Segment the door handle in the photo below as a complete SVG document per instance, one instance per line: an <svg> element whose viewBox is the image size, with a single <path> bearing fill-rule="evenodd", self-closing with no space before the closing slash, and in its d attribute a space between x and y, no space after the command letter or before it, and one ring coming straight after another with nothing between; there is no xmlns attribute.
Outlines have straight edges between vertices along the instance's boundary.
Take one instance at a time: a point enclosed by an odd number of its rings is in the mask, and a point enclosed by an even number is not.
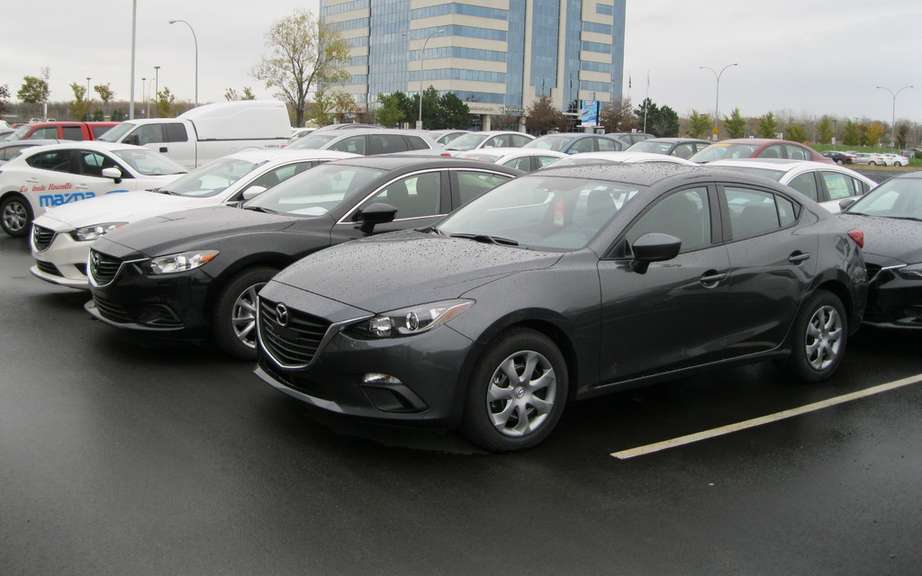
<svg viewBox="0 0 922 576"><path fill-rule="evenodd" d="M795 251L789 256L788 261L793 264L798 265L810 259L810 254L799 251Z"/></svg>
<svg viewBox="0 0 922 576"><path fill-rule="evenodd" d="M716 270L709 270L700 278L699 282L702 287L710 289L715 288L729 275L725 272L719 272Z"/></svg>
<svg viewBox="0 0 922 576"><path fill-rule="evenodd" d="M88 188L88 186L84 184L77 184L74 188L77 190L87 190Z"/></svg>
<svg viewBox="0 0 922 576"><path fill-rule="evenodd" d="M38 179L33 178L29 178L25 180L28 183L36 184L39 182Z"/></svg>
<svg viewBox="0 0 922 576"><path fill-rule="evenodd" d="M166 147L160 147L159 150L160 153L166 153L168 152L168 148Z"/></svg>

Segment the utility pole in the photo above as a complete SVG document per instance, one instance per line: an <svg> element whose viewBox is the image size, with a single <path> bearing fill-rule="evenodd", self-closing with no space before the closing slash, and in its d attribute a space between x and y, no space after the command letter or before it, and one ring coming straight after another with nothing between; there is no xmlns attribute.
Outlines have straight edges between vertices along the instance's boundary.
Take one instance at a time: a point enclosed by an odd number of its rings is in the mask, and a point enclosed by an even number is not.
<svg viewBox="0 0 922 576"><path fill-rule="evenodd" d="M155 85L153 97L159 102L159 72L160 66L158 65L154 66L155 74ZM156 109L159 118L159 106Z"/></svg>
<svg viewBox="0 0 922 576"><path fill-rule="evenodd" d="M914 88L913 84L909 84L894 92L894 91L887 87L881 86L877 86L876 89L883 90L889 93L892 97L892 111L891 134L891 143L894 148L896 147L896 129L895 118L896 102L899 95L905 90Z"/></svg>
<svg viewBox="0 0 922 576"><path fill-rule="evenodd" d="M719 114L720 84L722 76L729 68L739 66L739 63L733 63L722 68L719 72L713 68L706 66L699 66L699 69L711 71L714 75L716 80L716 92L715 107L714 126L712 138L715 141L719 139L719 133L720 119Z"/></svg>

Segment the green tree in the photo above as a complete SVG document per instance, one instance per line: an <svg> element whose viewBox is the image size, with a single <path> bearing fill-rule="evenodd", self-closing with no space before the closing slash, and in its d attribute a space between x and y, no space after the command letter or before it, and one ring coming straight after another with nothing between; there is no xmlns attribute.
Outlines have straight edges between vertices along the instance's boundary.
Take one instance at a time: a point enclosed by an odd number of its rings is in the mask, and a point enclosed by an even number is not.
<svg viewBox="0 0 922 576"><path fill-rule="evenodd" d="M692 138L702 138L707 137L712 128L712 122L710 116L706 114L701 114L694 110L693 109L688 119L687 130L688 136Z"/></svg>
<svg viewBox="0 0 922 576"><path fill-rule="evenodd" d="M159 118L167 118L172 116L172 108L175 101L175 97L169 89L168 87L164 87L157 92L156 97L156 105Z"/></svg>
<svg viewBox="0 0 922 576"><path fill-rule="evenodd" d="M325 126L333 123L335 119L334 115L335 101L333 92L330 91L328 85L320 85L315 94L312 106L311 119L317 124L321 126Z"/></svg>
<svg viewBox="0 0 922 576"><path fill-rule="evenodd" d="M295 125L302 126L304 119L305 104L312 87L316 84L344 82L350 76L343 68L349 57L349 47L337 32L318 22L310 11L298 10L291 15L276 22L266 36L266 44L269 52L253 70L253 75L265 83L266 87L277 90L277 94L285 99L295 114Z"/></svg>
<svg viewBox="0 0 922 576"><path fill-rule="evenodd" d="M92 121L105 121L105 115L104 111L100 108L96 108L93 112L91 117Z"/></svg>
<svg viewBox="0 0 922 576"><path fill-rule="evenodd" d="M109 83L104 84L98 84L93 87L94 90L104 105L102 110L103 114L108 108L109 103L113 100L115 95L113 90L111 88Z"/></svg>
<svg viewBox="0 0 922 576"><path fill-rule="evenodd" d="M867 145L872 146L878 146L882 137L886 134L887 129L885 125L878 121L874 121L867 124L865 135Z"/></svg>
<svg viewBox="0 0 922 576"><path fill-rule="evenodd" d="M803 125L796 123L791 123L786 126L785 136L787 140L802 143L807 140L807 136L806 131Z"/></svg>
<svg viewBox="0 0 922 576"><path fill-rule="evenodd" d="M905 122L901 122L897 127L895 141L896 139L897 148L901 150L907 148L908 140L910 132L910 128L909 124Z"/></svg>
<svg viewBox="0 0 922 576"><path fill-rule="evenodd" d="M735 108L729 117L724 117L724 128L730 138L743 138L745 135L747 126L747 122L742 116L739 108Z"/></svg>
<svg viewBox="0 0 922 576"><path fill-rule="evenodd" d="M395 127L405 120L405 115L400 96L403 93L394 93L392 94L378 94L378 101L380 106L376 112L376 118L377 122L386 127Z"/></svg>
<svg viewBox="0 0 922 576"><path fill-rule="evenodd" d="M89 113L89 104L86 99L86 89L81 83L74 82L69 85L74 95L74 100L70 103L69 108L71 119L76 120L87 120Z"/></svg>
<svg viewBox="0 0 922 576"><path fill-rule="evenodd" d="M831 143L833 137L835 137L832 119L828 116L823 116L818 123L816 129L818 143L827 144Z"/></svg>
<svg viewBox="0 0 922 576"><path fill-rule="evenodd" d="M255 95L250 87L243 87L242 91L240 92L233 88L226 88L224 95L226 101L241 101L255 100Z"/></svg>
<svg viewBox="0 0 922 576"><path fill-rule="evenodd" d="M352 115L357 109L356 103L352 95L344 91L336 91L333 95L333 107L337 121L340 122L344 122L347 116Z"/></svg>
<svg viewBox="0 0 922 576"><path fill-rule="evenodd" d="M629 132L636 127L636 123L632 109L632 104L630 98L624 98L619 102L613 103L605 106L601 113L600 123L610 132Z"/></svg>
<svg viewBox="0 0 922 576"><path fill-rule="evenodd" d="M9 89L7 85L0 85L0 115L5 114L8 108L8 102L10 97L10 93Z"/></svg>
<svg viewBox="0 0 922 576"><path fill-rule="evenodd" d="M115 109L111 114L111 120L117 122L123 121L127 119L127 114L123 110Z"/></svg>
<svg viewBox="0 0 922 576"><path fill-rule="evenodd" d="M642 130L650 133L650 126L652 125L659 110L658 106L650 98L646 98L642 102L640 106L636 108L634 113L638 127Z"/></svg>
<svg viewBox="0 0 922 576"><path fill-rule="evenodd" d="M658 111L651 126L648 124L648 131L658 137L676 137L679 133L679 118L676 112L668 106L663 106Z"/></svg>
<svg viewBox="0 0 922 576"><path fill-rule="evenodd" d="M439 100L438 111L440 118L440 123L443 129L463 129L470 126L470 110L467 104L452 92L447 92L442 94Z"/></svg>
<svg viewBox="0 0 922 576"><path fill-rule="evenodd" d="M759 118L759 127L758 132L760 137L765 138L775 138L779 130L778 124L772 112L770 112Z"/></svg>
<svg viewBox="0 0 922 576"><path fill-rule="evenodd" d="M848 146L857 146L861 144L861 133L858 124L850 120L848 120L844 128L843 137L843 143Z"/></svg>
<svg viewBox="0 0 922 576"><path fill-rule="evenodd" d="M27 104L34 105L46 102L49 96L49 89L48 84L44 79L34 76L27 75L23 77L23 82L17 93L17 98L22 102Z"/></svg>
<svg viewBox="0 0 922 576"><path fill-rule="evenodd" d="M558 128L565 119L564 115L554 106L551 100L548 96L542 96L533 102L526 112L526 128L529 133L541 135Z"/></svg>

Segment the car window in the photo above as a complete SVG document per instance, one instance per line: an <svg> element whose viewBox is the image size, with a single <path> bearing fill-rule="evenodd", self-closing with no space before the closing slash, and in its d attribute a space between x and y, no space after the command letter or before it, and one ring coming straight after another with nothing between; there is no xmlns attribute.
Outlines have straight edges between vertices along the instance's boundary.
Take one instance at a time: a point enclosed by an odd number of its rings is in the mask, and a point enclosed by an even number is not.
<svg viewBox="0 0 922 576"><path fill-rule="evenodd" d="M186 129L184 125L179 123L164 124L165 138L165 142L184 142L188 141L188 137Z"/></svg>
<svg viewBox="0 0 922 576"><path fill-rule="evenodd" d="M859 195L864 195L870 190L870 186L867 183L853 178L854 182L855 189Z"/></svg>
<svg viewBox="0 0 922 576"><path fill-rule="evenodd" d="M560 158L555 157L551 156L538 156L537 159L539 167L543 168L557 162Z"/></svg>
<svg viewBox="0 0 922 576"><path fill-rule="evenodd" d="M117 168L121 170L121 167L112 159L98 152L86 151L77 151L78 167L82 175L97 177L102 178L102 169L111 168Z"/></svg>
<svg viewBox="0 0 922 576"><path fill-rule="evenodd" d="M764 149L758 157L765 158L783 158L783 153L781 145L772 145Z"/></svg>
<svg viewBox="0 0 922 576"><path fill-rule="evenodd" d="M354 137L347 138L335 143L329 147L330 150L346 152L363 155L365 154L365 136L356 136Z"/></svg>
<svg viewBox="0 0 922 576"><path fill-rule="evenodd" d="M808 160L809 156L806 150L800 146L792 145L785 145L785 149L787 153L787 157L790 159L799 160Z"/></svg>
<svg viewBox="0 0 922 576"><path fill-rule="evenodd" d="M18 157L27 146L8 146L0 150L0 160L8 161Z"/></svg>
<svg viewBox="0 0 922 576"><path fill-rule="evenodd" d="M710 146L710 144L703 142L696 144L696 153L702 151L709 146Z"/></svg>
<svg viewBox="0 0 922 576"><path fill-rule="evenodd" d="M26 159L26 163L31 167L39 169L61 172L71 172L71 150L54 150L33 155Z"/></svg>
<svg viewBox="0 0 922 576"><path fill-rule="evenodd" d="M369 134L367 137L367 147L366 151L367 155L374 155L403 152L407 150L407 145L406 141L401 135L383 134Z"/></svg>
<svg viewBox="0 0 922 576"><path fill-rule="evenodd" d="M83 132L81 126L64 126L62 139L66 140L79 141L83 141Z"/></svg>
<svg viewBox="0 0 922 576"><path fill-rule="evenodd" d="M572 154L579 153L583 153L590 152L594 151L594 138L582 138L573 143L568 152Z"/></svg>
<svg viewBox="0 0 922 576"><path fill-rule="evenodd" d="M441 172L429 172L415 175L395 181L379 192L366 202L365 206L375 203L385 203L397 209L396 219L403 219L439 215L441 211Z"/></svg>
<svg viewBox="0 0 922 576"><path fill-rule="evenodd" d="M57 127L45 127L36 129L29 137L30 140L47 139L58 139Z"/></svg>
<svg viewBox="0 0 922 576"><path fill-rule="evenodd" d="M671 235L682 240L681 253L703 249L711 245L711 231L710 212L707 187L701 187L674 192L658 202L632 226L626 237L630 245L646 233L661 233Z"/></svg>
<svg viewBox="0 0 922 576"><path fill-rule="evenodd" d="M506 162L502 165L512 168L520 170L526 172L532 172L532 157L523 157L521 158L517 158Z"/></svg>
<svg viewBox="0 0 922 576"><path fill-rule="evenodd" d="M511 135L510 138L513 147L521 147L526 145L531 140L527 137L522 135Z"/></svg>
<svg viewBox="0 0 922 576"><path fill-rule="evenodd" d="M691 157L695 152L692 144L680 144L673 150L672 155L680 158L687 159Z"/></svg>
<svg viewBox="0 0 922 576"><path fill-rule="evenodd" d="M777 205L780 224L782 227L786 227L792 224L796 221L797 213L797 209L793 202L784 198L779 196L775 196L776 205Z"/></svg>
<svg viewBox="0 0 922 576"><path fill-rule="evenodd" d="M482 148L495 148L497 147L502 148L509 147L509 144L505 135L499 135L489 139L483 144Z"/></svg>
<svg viewBox="0 0 922 576"><path fill-rule="evenodd" d="M824 183L830 200L839 200L857 195L854 187L854 183L852 178L844 174L832 172L823 172L820 174Z"/></svg>
<svg viewBox="0 0 922 576"><path fill-rule="evenodd" d="M94 139L98 139L112 128L112 126L104 125L92 125L91 129Z"/></svg>
<svg viewBox="0 0 922 576"><path fill-rule="evenodd" d="M729 211L732 239L739 240L754 237L780 229L779 216L774 194L757 190L729 187L725 187L724 192Z"/></svg>
<svg viewBox="0 0 922 576"><path fill-rule="evenodd" d="M143 145L160 143L164 142L163 128L163 124L146 124L140 126L125 139L126 144L127 143L143 146Z"/></svg>
<svg viewBox="0 0 922 576"><path fill-rule="evenodd" d="M595 138L596 144L599 151L619 151L620 149L618 144L612 140L605 138Z"/></svg>
<svg viewBox="0 0 922 576"><path fill-rule="evenodd" d="M268 189L296 175L301 173L315 165L315 162L301 162L278 167L267 172L257 178L243 189L242 188L241 193L254 186L258 186Z"/></svg>
<svg viewBox="0 0 922 576"><path fill-rule="evenodd" d="M429 149L429 145L421 138L417 136L403 136L408 150L420 150Z"/></svg>
<svg viewBox="0 0 922 576"><path fill-rule="evenodd" d="M790 186L814 201L818 201L819 197L815 175L812 171L807 173L802 174L793 179L788 186Z"/></svg>
<svg viewBox="0 0 922 576"><path fill-rule="evenodd" d="M464 205L481 196L496 187L510 180L510 178L493 173L466 171L457 171L458 192L456 200L459 206ZM528 158L524 158L521 160L528 160Z"/></svg>

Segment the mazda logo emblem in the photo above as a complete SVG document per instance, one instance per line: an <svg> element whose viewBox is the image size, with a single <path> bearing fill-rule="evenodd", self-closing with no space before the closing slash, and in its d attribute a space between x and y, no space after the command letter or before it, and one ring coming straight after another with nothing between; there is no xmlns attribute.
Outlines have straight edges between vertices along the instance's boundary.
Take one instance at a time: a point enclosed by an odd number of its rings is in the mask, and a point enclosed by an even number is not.
<svg viewBox="0 0 922 576"><path fill-rule="evenodd" d="M276 307L276 318L278 325L283 326L287 326L289 319L289 312L286 306L280 303Z"/></svg>

